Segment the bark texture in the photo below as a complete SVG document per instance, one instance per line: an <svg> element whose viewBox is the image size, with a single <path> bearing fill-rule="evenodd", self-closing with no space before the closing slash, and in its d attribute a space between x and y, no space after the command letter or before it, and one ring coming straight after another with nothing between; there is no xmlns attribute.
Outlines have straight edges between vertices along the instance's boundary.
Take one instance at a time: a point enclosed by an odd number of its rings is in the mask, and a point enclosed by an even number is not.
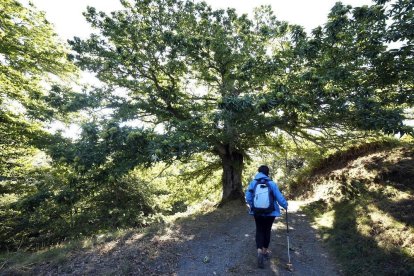
<svg viewBox="0 0 414 276"><path fill-rule="evenodd" d="M222 162L223 171L222 180L222 186L223 190L222 197L222 203L233 200L239 199L244 200L244 193L242 189L242 182L243 160L243 154L236 152L231 152L226 149L225 154L220 155Z"/></svg>

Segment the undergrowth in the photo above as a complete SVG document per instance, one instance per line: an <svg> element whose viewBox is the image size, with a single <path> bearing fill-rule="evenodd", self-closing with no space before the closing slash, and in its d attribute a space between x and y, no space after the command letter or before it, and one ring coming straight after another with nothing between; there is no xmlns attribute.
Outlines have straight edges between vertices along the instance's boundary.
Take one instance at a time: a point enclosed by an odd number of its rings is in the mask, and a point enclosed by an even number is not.
<svg viewBox="0 0 414 276"><path fill-rule="evenodd" d="M35 252L29 251L23 249L12 252L4 252L0 254L0 275L12 275L31 274L33 269L40 265L47 263L51 266L58 266L66 262L80 252L95 251L100 251L99 247L104 247L111 243L119 243L132 237L138 240L148 239L153 236L166 234L167 229L176 223L181 224L196 220L199 216L208 214L216 211L222 215L233 215L230 206L226 206L225 210L217 209L216 202L206 200L201 203L192 206L184 212L165 217L163 221L158 222L142 228L135 228L121 229L103 232L92 236L75 239L71 239ZM128 274L129 269L128 262L126 262L120 266L124 274ZM142 241L149 247L149 243Z"/></svg>

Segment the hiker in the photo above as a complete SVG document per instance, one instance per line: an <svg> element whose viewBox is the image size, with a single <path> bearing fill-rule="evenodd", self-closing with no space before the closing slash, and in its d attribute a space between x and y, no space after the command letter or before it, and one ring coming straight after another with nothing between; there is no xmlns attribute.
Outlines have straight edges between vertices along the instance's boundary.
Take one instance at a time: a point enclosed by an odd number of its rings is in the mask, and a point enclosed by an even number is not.
<svg viewBox="0 0 414 276"><path fill-rule="evenodd" d="M251 181L246 191L245 197L249 208L249 214L254 216L256 227L256 238L255 236L257 251L258 268L264 268L264 259L269 257L270 252L268 251L270 241L272 225L276 217L281 216L279 205L287 210L288 203L287 202L281 193L276 183L269 178L269 169L267 165L263 165L258 168L258 172L253 181ZM262 206L263 204L257 200L261 197L254 194L258 195L259 188L266 191L267 201L267 206Z"/></svg>

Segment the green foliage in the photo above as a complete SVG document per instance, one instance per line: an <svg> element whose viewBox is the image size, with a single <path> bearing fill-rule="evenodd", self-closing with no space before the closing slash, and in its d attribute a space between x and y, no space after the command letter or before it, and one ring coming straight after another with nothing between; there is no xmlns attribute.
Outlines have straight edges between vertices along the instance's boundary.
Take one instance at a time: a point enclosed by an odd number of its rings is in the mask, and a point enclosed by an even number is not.
<svg viewBox="0 0 414 276"><path fill-rule="evenodd" d="M2 222L0 226L1 240L0 248L11 250L22 246L36 248L57 243L69 237L77 237L111 229L143 226L161 218L155 214L159 211L154 197L156 189L147 182L133 175L128 175L118 179L112 178L106 181L95 182L85 176L80 175L74 170L67 166L54 166L56 167L31 172L32 178L11 183L7 183L10 188L26 186L23 194L16 194L16 199L7 201L5 196L1 197L0 216Z"/></svg>
<svg viewBox="0 0 414 276"><path fill-rule="evenodd" d="M78 158L84 149L84 154L91 151L90 144L86 143L83 149L79 143L74 156L70 147L70 143L66 144L66 157L52 163L53 167L48 166L26 171L30 178L2 182L3 195L0 199L0 223L1 250L14 250L18 248L27 248L36 249L58 243L69 238L81 237L113 230L132 227L142 227L163 219L163 215L169 215L185 211L187 207L205 200L216 202L220 196L218 166L214 157L200 156L188 163L161 164L147 169L139 167L126 174L111 163L100 166L95 165L96 156ZM89 132L82 135L93 135L93 128L88 128ZM62 150L63 145L54 144Z"/></svg>
<svg viewBox="0 0 414 276"><path fill-rule="evenodd" d="M146 148L147 160L158 161L186 160L195 153L209 152L221 157L222 167L232 171L223 174L223 185L230 188L230 194L223 193L223 199L235 192L241 195L241 183L242 159L248 149L258 143L258 138L282 122L287 122L288 118L267 117L274 106L269 107L266 84L276 74L284 74L287 61L281 62L283 54L278 52L279 60L273 59L268 53L269 45L285 36L289 31L287 24L277 21L269 8L260 8L252 21L244 15L238 16L233 9L214 11L204 3L174 1L123 2L126 9L107 15L90 7L85 15L92 26L100 30L102 35L95 34L85 41L76 38L70 43L78 53L76 59L81 68L95 72L100 79L110 87L121 87L129 95L107 105L114 111L113 119L119 122L127 122L137 119L147 123L150 127L161 126L164 135L155 135ZM237 175L226 179L225 175Z"/></svg>
<svg viewBox="0 0 414 276"><path fill-rule="evenodd" d="M96 72L101 80L109 84L123 87L128 92L129 98L122 101L119 106L111 105L115 110L115 118L126 120L138 118L158 124L163 124L167 133L174 138L184 136L191 132L191 139L185 142L199 145L205 145L202 149L212 149L218 144L236 143L232 148L241 150L258 134L250 133L249 123L261 123L256 113L262 108L256 105L256 94L265 84L266 77L274 73L276 64L265 54L268 42L284 34L279 28L279 24L268 9L258 13L256 21L251 21L244 16L238 17L233 10L224 10L213 11L204 3L195 4L191 2L169 1L153 1L146 3L137 1L133 4L125 4L127 10L115 12L111 17L90 8L86 14L88 21L95 27L101 29L110 40L101 40L97 35L84 42L77 38L71 43L78 54L77 59L81 67ZM209 91L201 94L193 91L196 87L210 84ZM131 108L128 113L123 112L127 106ZM246 134L236 136L237 132ZM194 82L194 88L188 85ZM256 130L265 133L261 128Z"/></svg>
<svg viewBox="0 0 414 276"><path fill-rule="evenodd" d="M364 130L381 131L385 133L412 133L412 128L402 125L404 117L403 109L413 105L412 93L413 83L402 75L399 70L412 62L412 55L403 61L399 58L395 51L387 48L389 30L386 21L391 19L382 6L375 5L354 8L338 3L332 9L325 26L314 29L310 37L304 39L296 50L302 62L292 68L291 73L296 81L292 82L293 87L299 92L298 101L306 104L299 109L309 120L306 125L325 131L331 129L342 130L343 134L353 130ZM409 3L399 3L407 9L412 9ZM395 28L401 28L395 21ZM318 110L312 106L319 106Z"/></svg>
<svg viewBox="0 0 414 276"><path fill-rule="evenodd" d="M144 179L148 179L148 181L158 188L157 197L161 213L169 215L180 212L186 211L188 206L194 205L204 201L217 203L220 197L220 165L214 156L205 154L203 155L195 155L193 159L189 160L184 163L180 162L175 162L171 164L159 164L145 170L136 170L135 173Z"/></svg>
<svg viewBox="0 0 414 276"><path fill-rule="evenodd" d="M59 43L50 25L46 20L43 13L38 12L32 7L26 7L14 0L0 0L0 7L0 119L0 177L10 177L10 170L16 166L16 159L30 153L30 146L39 144L39 137L46 135L42 129L41 122L50 119L51 109L45 101L46 91L43 84L50 82L52 76L57 76L63 78L75 71L75 67L66 59L67 51L61 43Z"/></svg>
<svg viewBox="0 0 414 276"><path fill-rule="evenodd" d="M412 133L412 128L404 125L404 108L412 106L412 72L406 66L412 63L411 32L405 32L395 40L407 40L408 49L395 51L387 49L386 45L391 39L388 31L405 29L406 23L397 18L403 11L413 9L407 1L401 1L393 11L386 10L381 4L354 8L337 3L333 8L324 27L316 28L309 37L301 27L278 21L268 6L258 8L252 20L245 15L238 16L233 9L213 10L205 3L174 0L155 0L151 1L123 1L124 9L109 15L90 7L85 14L89 23L99 31L85 40L77 38L70 42L77 54L74 58L81 68L94 72L108 87L105 106L113 111L113 123L116 127L137 119L146 123L145 127L162 129L162 134L155 132L144 151L146 159L135 159L136 164L160 161L185 160L196 153L209 152L220 157L223 170L223 199L240 196L243 163L251 149L257 147L268 132L286 133L296 139L309 140L321 145L345 140L367 131L386 133ZM109 89L122 88L126 95L113 101L114 95ZM402 74L400 68L407 68Z"/></svg>
<svg viewBox="0 0 414 276"><path fill-rule="evenodd" d="M106 14L91 7L84 13L87 20L98 32L85 41L75 37L70 43L77 55L71 56L82 69L94 72L105 85L93 89L85 88L80 94L65 85L51 85L50 76L66 77L76 70L66 58L67 50L57 40L43 14L12 0L0 0L0 243L1 249L34 248L59 242L69 237L76 237L113 229L146 225L167 215L186 210L187 206L206 199L215 202L220 195L220 175L223 191L222 200L242 197L242 183L248 183L257 166L264 163L270 165L276 180L286 187L288 183L299 183L314 165L333 151L389 134L412 134L412 128L403 124L408 109L413 105L413 60L412 5L410 1L400 0L388 6L386 1L377 1L376 5L353 8L339 3L333 7L325 25L317 28L308 36L301 27L278 21L268 6L258 8L253 18L237 14L234 9L214 10L205 3L175 0L121 1L125 9ZM51 135L44 131L45 122L55 119L72 123L72 112L88 114L82 124L82 134L76 139L66 139L61 134ZM51 159L47 165L38 165L30 158L21 158L36 153L35 147L42 148ZM386 46L390 42L400 42L403 46L396 49Z"/></svg>

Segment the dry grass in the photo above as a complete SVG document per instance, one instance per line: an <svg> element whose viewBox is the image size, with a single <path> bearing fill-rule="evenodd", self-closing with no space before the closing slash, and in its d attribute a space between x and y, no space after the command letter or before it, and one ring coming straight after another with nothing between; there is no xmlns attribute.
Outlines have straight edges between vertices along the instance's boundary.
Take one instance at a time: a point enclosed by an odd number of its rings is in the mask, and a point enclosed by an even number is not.
<svg viewBox="0 0 414 276"><path fill-rule="evenodd" d="M334 155L337 157L346 156L345 161L341 160L337 162L330 157L330 165L322 169L315 170L315 174L308 179L307 187L302 195L313 202L304 209L314 220L315 225L320 231L322 235L333 248L338 258L344 266L346 274L359 275L414 275L414 215L412 211L414 204L414 151L412 147L383 148L369 147L361 156L361 151L354 154Z"/></svg>
<svg viewBox="0 0 414 276"><path fill-rule="evenodd" d="M232 202L225 205L221 208L217 208L214 202L205 201L201 204L191 207L185 212L176 214L168 218L162 223L153 225L145 229L127 229L99 235L81 240L68 242L52 248L34 253L26 252L19 252L0 255L0 275L27 274L74 274L78 275L91 274L109 274L122 272L122 274L136 273L144 275L158 275L162 272L168 274L173 273L178 258L177 249L184 243L193 238L194 234L220 220L230 220L234 217L246 212L245 208L238 202Z"/></svg>

